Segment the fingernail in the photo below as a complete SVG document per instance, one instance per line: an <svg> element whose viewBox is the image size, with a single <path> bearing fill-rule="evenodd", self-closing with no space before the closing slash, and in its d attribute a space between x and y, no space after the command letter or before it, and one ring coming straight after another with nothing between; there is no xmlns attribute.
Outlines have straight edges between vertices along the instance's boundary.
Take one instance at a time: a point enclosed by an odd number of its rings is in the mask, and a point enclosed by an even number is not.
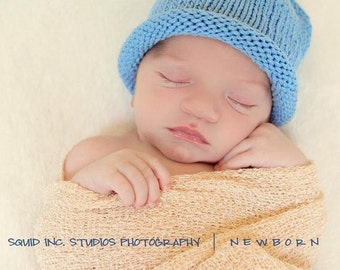
<svg viewBox="0 0 340 270"><path fill-rule="evenodd" d="M168 184L163 187L163 191L167 191L171 189L171 184Z"/></svg>
<svg viewBox="0 0 340 270"><path fill-rule="evenodd" d="M149 209L150 208L153 208L157 206L159 204L155 203L152 203L148 204Z"/></svg>
<svg viewBox="0 0 340 270"><path fill-rule="evenodd" d="M147 205L152 208L158 205L159 204L159 200L155 200L157 201L153 201L147 202Z"/></svg>
<svg viewBox="0 0 340 270"><path fill-rule="evenodd" d="M137 209L142 209L143 207L143 205L136 205L135 203L134 208Z"/></svg>

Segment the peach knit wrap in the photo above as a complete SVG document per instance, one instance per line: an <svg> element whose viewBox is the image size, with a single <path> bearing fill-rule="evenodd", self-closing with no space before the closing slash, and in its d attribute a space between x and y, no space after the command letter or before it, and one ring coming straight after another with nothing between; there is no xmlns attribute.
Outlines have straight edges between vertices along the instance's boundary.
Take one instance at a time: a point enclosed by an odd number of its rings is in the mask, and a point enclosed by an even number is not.
<svg viewBox="0 0 340 270"><path fill-rule="evenodd" d="M156 207L137 210L131 207L124 207L117 195L102 196L68 181L58 181L49 188L45 205L37 223L35 237L41 240L41 244L36 247L38 259L42 269L310 269L314 258L322 242L321 234L325 221L324 197L317 186L315 165L310 165L288 168L228 170L220 172L207 172L190 175L172 176L172 189L162 194L160 204ZM46 245L44 238L55 240L56 245Z"/></svg>

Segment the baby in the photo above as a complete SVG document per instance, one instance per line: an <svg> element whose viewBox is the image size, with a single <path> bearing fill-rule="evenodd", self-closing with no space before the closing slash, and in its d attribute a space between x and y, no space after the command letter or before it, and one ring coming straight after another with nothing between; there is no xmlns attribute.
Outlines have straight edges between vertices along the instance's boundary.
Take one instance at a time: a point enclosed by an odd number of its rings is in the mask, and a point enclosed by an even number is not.
<svg viewBox="0 0 340 270"><path fill-rule="evenodd" d="M87 139L76 145L67 156L64 168L65 178L96 192L104 194L117 193L124 205L138 208L157 205L162 191L170 189L170 176L207 171L246 168L283 167L303 165L309 163L304 154L277 128L291 120L295 110L297 90L296 81L296 68L309 46L311 29L308 17L294 0L262 0L252 1L230 0L158 0L153 7L148 19L133 32L124 44L119 57L119 71L126 86L133 95L131 103L134 112L135 128L120 137L110 136L100 136Z"/></svg>

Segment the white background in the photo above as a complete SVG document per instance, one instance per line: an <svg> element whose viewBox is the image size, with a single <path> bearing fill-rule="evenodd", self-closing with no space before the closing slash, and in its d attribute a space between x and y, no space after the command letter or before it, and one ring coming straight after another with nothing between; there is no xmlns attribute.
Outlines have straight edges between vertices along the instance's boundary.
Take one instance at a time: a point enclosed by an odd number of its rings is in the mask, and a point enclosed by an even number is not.
<svg viewBox="0 0 340 270"><path fill-rule="evenodd" d="M7 238L32 238L34 222L43 204L43 193L46 186L59 178L63 157L75 143L86 137L124 130L131 117L129 102L130 97L119 79L116 66L119 49L130 31L146 17L154 0L0 0L0 204L1 210L0 223L0 269L38 269L33 249L8 247ZM314 269L340 269L340 215L338 209L340 202L339 178L340 146L339 140L340 122L339 104L340 98L340 32L338 14L340 2L335 0L316 1L300 0L301 4L310 15L314 27L311 47L298 72L300 89L296 117L284 129L296 143L319 167L320 185L327 199L328 223L321 244L321 252L318 257Z"/></svg>

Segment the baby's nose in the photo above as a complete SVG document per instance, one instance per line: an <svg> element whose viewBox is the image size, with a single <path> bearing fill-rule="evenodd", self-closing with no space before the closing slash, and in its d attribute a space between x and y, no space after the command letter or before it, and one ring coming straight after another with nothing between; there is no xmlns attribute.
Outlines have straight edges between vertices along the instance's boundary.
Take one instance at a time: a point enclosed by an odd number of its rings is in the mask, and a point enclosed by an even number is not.
<svg viewBox="0 0 340 270"><path fill-rule="evenodd" d="M183 100L182 99L181 107L182 111L195 117L195 118L204 120L213 123L217 122L219 120L220 114L218 110L218 104L217 100L209 95L195 94L194 94L187 97Z"/></svg>

